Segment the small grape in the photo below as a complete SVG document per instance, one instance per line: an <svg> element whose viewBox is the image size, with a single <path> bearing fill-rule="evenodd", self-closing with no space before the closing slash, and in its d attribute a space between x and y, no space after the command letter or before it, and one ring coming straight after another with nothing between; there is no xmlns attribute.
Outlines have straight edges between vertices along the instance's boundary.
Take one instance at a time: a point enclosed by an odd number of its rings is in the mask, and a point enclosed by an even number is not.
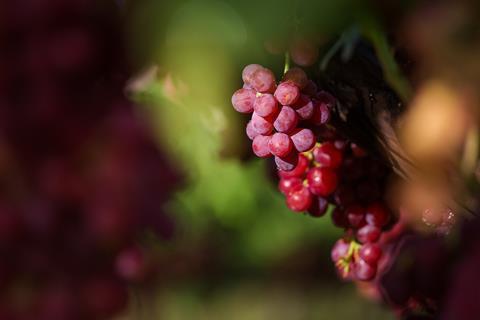
<svg viewBox="0 0 480 320"><path fill-rule="evenodd" d="M252 140L257 136L260 134L253 128L253 126L252 121L249 121L246 127L246 133L249 139Z"/></svg>
<svg viewBox="0 0 480 320"><path fill-rule="evenodd" d="M358 205L352 205L348 207L347 207L345 211L346 216L349 224L351 228L357 229L365 225L366 224L365 219L365 210L362 206Z"/></svg>
<svg viewBox="0 0 480 320"><path fill-rule="evenodd" d="M298 156L297 154L292 152L292 153L284 158L282 158L275 156L275 162L278 170L286 172L289 172L295 169L298 163Z"/></svg>
<svg viewBox="0 0 480 320"><path fill-rule="evenodd" d="M321 146L317 147L313 150L313 155L316 162L320 164L320 166L335 169L340 167L342 163L343 159L343 155L341 151L335 147L332 142L324 142Z"/></svg>
<svg viewBox="0 0 480 320"><path fill-rule="evenodd" d="M249 83L257 92L264 93L273 93L275 90L275 77L272 71L266 68L260 68L262 69L257 69L253 72Z"/></svg>
<svg viewBox="0 0 480 320"><path fill-rule="evenodd" d="M315 100L313 101L314 107L313 114L310 120L313 124L319 126L325 124L329 121L331 116L331 112L327 105L324 103Z"/></svg>
<svg viewBox="0 0 480 320"><path fill-rule="evenodd" d="M343 258L347 255L350 248L350 243L344 240L345 239L340 239L335 242L335 243L331 251L331 258L333 262L336 262Z"/></svg>
<svg viewBox="0 0 480 320"><path fill-rule="evenodd" d="M280 191L285 195L289 195L288 194L294 187L303 183L303 182L300 178L294 177L290 177L292 178L286 178L280 179L278 186Z"/></svg>
<svg viewBox="0 0 480 320"><path fill-rule="evenodd" d="M271 154L269 148L269 144L271 137L272 136L268 136L258 135L253 140L252 145L252 149L255 155L256 155L261 158L269 157Z"/></svg>
<svg viewBox="0 0 480 320"><path fill-rule="evenodd" d="M366 219L367 224L380 228L384 227L388 222L390 217L388 209L382 204L380 203L373 203L367 207L365 220Z"/></svg>
<svg viewBox="0 0 480 320"><path fill-rule="evenodd" d="M340 228L344 228L348 227L348 221L344 211L339 207L336 207L332 212L332 221L334 224L336 226Z"/></svg>
<svg viewBox="0 0 480 320"><path fill-rule="evenodd" d="M289 136L283 133L275 133L271 138L268 145L269 147L270 152L274 155L280 157L284 157L288 155L292 149L293 145L292 141Z"/></svg>
<svg viewBox="0 0 480 320"><path fill-rule="evenodd" d="M302 92L306 94L311 97L315 97L317 94L318 88L314 81L313 81L309 79L307 82L307 85L303 88Z"/></svg>
<svg viewBox="0 0 480 320"><path fill-rule="evenodd" d="M314 133L309 129L305 129L299 128L294 131L294 132L290 137L293 142L293 144L298 152L304 152L311 149L315 144L315 138Z"/></svg>
<svg viewBox="0 0 480 320"><path fill-rule="evenodd" d="M315 196L312 202L312 205L308 211L309 214L314 217L320 217L324 215L327 211L329 203L328 200L322 197L317 196L316 198Z"/></svg>
<svg viewBox="0 0 480 320"><path fill-rule="evenodd" d="M310 192L307 187L302 184L294 187L292 189L287 196L286 199L287 206L293 211L300 212L306 211L311 206L312 200L312 196Z"/></svg>
<svg viewBox="0 0 480 320"><path fill-rule="evenodd" d="M375 277L376 273L376 267L370 266L367 262L362 259L358 259L354 264L353 269L354 276L359 280L363 281L367 281L371 280Z"/></svg>
<svg viewBox="0 0 480 320"><path fill-rule="evenodd" d="M253 75L256 71L261 69L263 68L261 65L257 64L250 64L245 67L242 72L242 78L244 82L246 85L250 85L252 81Z"/></svg>
<svg viewBox="0 0 480 320"><path fill-rule="evenodd" d="M238 90L233 94L232 99L232 104L234 108L237 112L244 113L249 113L253 112L254 100L255 102L256 95L254 91L255 90L245 89L243 88Z"/></svg>
<svg viewBox="0 0 480 320"><path fill-rule="evenodd" d="M328 109L332 109L335 105L336 103L336 99L329 93L325 91L320 91L319 93L318 91L316 98L321 104L325 105Z"/></svg>
<svg viewBox="0 0 480 320"><path fill-rule="evenodd" d="M264 118L258 115L254 112L251 119L253 129L258 133L263 135L267 135L271 133L273 129L273 124L267 119Z"/></svg>
<svg viewBox="0 0 480 320"><path fill-rule="evenodd" d="M299 87L297 88L304 89L308 83L308 78L306 74L302 69L297 67L293 67L288 70L283 77L283 82L287 82L289 81L293 83Z"/></svg>
<svg viewBox="0 0 480 320"><path fill-rule="evenodd" d="M298 121L298 118L296 113L292 108L287 106L283 106L280 112L275 120L273 124L274 128L279 132L287 133L292 131L297 125Z"/></svg>
<svg viewBox="0 0 480 320"><path fill-rule="evenodd" d="M374 226L370 225L367 224L357 230L356 236L360 243L371 243L376 242L379 238L381 233L380 229Z"/></svg>
<svg viewBox="0 0 480 320"><path fill-rule="evenodd" d="M367 262L369 264L375 266L378 262L382 254L382 252L380 248L377 244L371 243L366 243L360 248L359 253L360 258Z"/></svg>
<svg viewBox="0 0 480 320"><path fill-rule="evenodd" d="M350 145L350 147L354 156L360 158L365 157L367 154L367 152L362 148L355 143L352 142Z"/></svg>
<svg viewBox="0 0 480 320"><path fill-rule="evenodd" d="M317 61L319 54L319 48L311 41L304 39L297 39L293 41L290 47L289 52L292 59L297 65L306 67L313 65Z"/></svg>
<svg viewBox="0 0 480 320"><path fill-rule="evenodd" d="M254 101L253 108L256 114L257 114L262 117L268 117L274 115L278 112L278 104L276 100L272 94L262 94L258 96L257 96L255 100Z"/></svg>
<svg viewBox="0 0 480 320"><path fill-rule="evenodd" d="M326 168L315 167L315 168L310 169L307 175L308 184L310 189L313 194L321 196L327 196L333 193L337 186L338 182L338 178L336 173L330 169Z"/></svg>
<svg viewBox="0 0 480 320"><path fill-rule="evenodd" d="M282 178L297 177L303 177L308 168L310 160L303 154L298 154L298 162L296 166L293 170L289 171L280 171L278 172L280 177Z"/></svg>
<svg viewBox="0 0 480 320"><path fill-rule="evenodd" d="M277 87L274 94L275 97L280 104L284 106L288 106L293 104L299 99L300 95L300 90L298 86L291 82L281 82Z"/></svg>
<svg viewBox="0 0 480 320"><path fill-rule="evenodd" d="M146 259L144 254L139 247L132 247L124 250L117 256L115 263L115 267L117 272L119 276L128 281L137 282L141 281L145 279L147 270L146 267Z"/></svg>

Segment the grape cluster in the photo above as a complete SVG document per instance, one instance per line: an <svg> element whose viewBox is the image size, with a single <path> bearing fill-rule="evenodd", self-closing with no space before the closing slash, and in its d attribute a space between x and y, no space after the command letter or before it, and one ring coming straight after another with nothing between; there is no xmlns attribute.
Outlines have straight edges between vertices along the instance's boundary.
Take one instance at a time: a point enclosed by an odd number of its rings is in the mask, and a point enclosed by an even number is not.
<svg viewBox="0 0 480 320"><path fill-rule="evenodd" d="M242 74L244 86L235 92L232 98L234 109L242 113L252 113L252 117L246 128L248 137L253 140L252 147L254 153L260 157L274 156L280 178L278 188L285 195L287 207L296 212L306 212L313 217L322 217L331 206L333 223L337 226L345 229L345 236L336 243L332 251L332 258L342 278L366 281L375 278L378 262L382 254L381 249L376 243L391 220L391 213L382 200L382 193L389 171L381 162L368 155L364 149L345 138L336 130L331 120L333 109L336 104L336 99L325 91L319 90L314 82L308 79L306 73L300 68L288 69L280 83L276 86L274 73L259 65L253 64L245 67Z"/></svg>
<svg viewBox="0 0 480 320"><path fill-rule="evenodd" d="M37 319L44 320L109 319L125 309L128 299L128 285L141 283L150 273L154 263L137 241L147 227L161 236L170 236L173 224L160 207L169 195L177 177L163 154L157 148L144 121L136 115L133 104L124 97L123 89L130 73L122 39L122 24L114 3L81 0L63 1L40 0L23 2L9 1L0 3L0 196L0 319L17 320Z"/></svg>
<svg viewBox="0 0 480 320"><path fill-rule="evenodd" d="M277 86L275 76L272 71L257 64L252 64L245 67L242 73L243 87L235 92L232 97L232 104L236 111L243 113L252 113L251 119L246 126L246 134L252 141L252 148L255 155L262 158L274 156L277 167L284 171L290 171L297 165L299 153L307 151L315 145L316 140L315 135L310 126L321 126L329 121L331 109L335 103L335 99L325 91L318 91L315 83L309 79L304 71L299 68L291 68L285 73L281 82Z"/></svg>

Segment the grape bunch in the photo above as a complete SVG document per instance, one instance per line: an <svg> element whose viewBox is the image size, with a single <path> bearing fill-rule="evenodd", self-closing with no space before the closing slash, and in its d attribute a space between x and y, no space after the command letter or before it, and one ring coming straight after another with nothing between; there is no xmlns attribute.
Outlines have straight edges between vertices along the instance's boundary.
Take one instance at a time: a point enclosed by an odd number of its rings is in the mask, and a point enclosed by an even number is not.
<svg viewBox="0 0 480 320"><path fill-rule="evenodd" d="M310 127L323 125L327 123L330 117L330 113L335 103L335 99L325 91L318 91L315 83L307 77L306 73L301 68L291 68L285 73L281 82L277 86L275 76L272 71L257 64L252 64L245 67L242 73L243 87L235 92L232 97L232 104L235 110L241 113L253 114L246 127L247 136L252 140L252 148L255 155L262 158L274 156L277 167L284 171L291 171L298 163L298 154L311 149L315 144L316 140L314 132Z"/></svg>
<svg viewBox="0 0 480 320"><path fill-rule="evenodd" d="M122 22L114 2L104 2L79 0L65 1L40 0L21 2L1 2L0 7L0 177L0 320L53 320L110 319L127 307L129 285L142 285L156 266L139 241L147 228L164 237L172 236L172 222L160 206L169 196L178 176L154 142L145 121L135 111L135 107L124 95L124 86L131 73L127 62L122 33Z"/></svg>
<svg viewBox="0 0 480 320"><path fill-rule="evenodd" d="M332 220L335 225L345 230L345 236L337 242L332 250L332 257L341 278L366 281L375 278L378 262L382 254L381 247L376 243L384 230L391 226L392 214L383 201L382 197L389 170L382 162L368 155L364 149L344 137L336 129L331 119L337 99L325 91L319 90L316 85L301 68L292 68L285 73L281 82L277 86L273 72L259 65L253 64L245 67L242 73L244 86L233 94L232 103L236 111L243 113L253 113L246 127L247 136L253 140L252 147L254 154L263 158L274 155L278 171L279 180L278 189L285 195L287 207L296 212L305 212L314 217L322 217L327 211L332 210Z"/></svg>

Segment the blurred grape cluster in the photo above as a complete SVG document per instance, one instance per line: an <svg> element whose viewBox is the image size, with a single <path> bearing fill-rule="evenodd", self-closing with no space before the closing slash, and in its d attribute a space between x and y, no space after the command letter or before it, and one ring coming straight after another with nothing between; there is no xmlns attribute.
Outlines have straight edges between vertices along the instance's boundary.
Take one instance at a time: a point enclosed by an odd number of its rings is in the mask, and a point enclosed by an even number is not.
<svg viewBox="0 0 480 320"><path fill-rule="evenodd" d="M135 112L133 104L125 98L123 91L130 72L125 46L122 20L115 3L83 0L63 1L17 1L0 3L0 262L0 319L66 319L107 319L127 308L127 284L145 281L155 265L137 242L147 228L160 237L172 237L173 223L161 208L178 180L178 175L153 141L144 120Z"/></svg>

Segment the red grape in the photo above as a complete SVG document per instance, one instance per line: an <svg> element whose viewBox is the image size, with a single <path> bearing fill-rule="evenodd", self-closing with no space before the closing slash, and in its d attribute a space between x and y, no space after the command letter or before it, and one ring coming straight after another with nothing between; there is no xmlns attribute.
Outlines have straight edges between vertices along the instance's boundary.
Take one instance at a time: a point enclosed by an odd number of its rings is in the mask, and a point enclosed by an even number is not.
<svg viewBox="0 0 480 320"><path fill-rule="evenodd" d="M274 155L280 157L284 157L288 155L292 149L293 145L292 141L289 136L283 133L275 133L271 138L268 145L270 152Z"/></svg>
<svg viewBox="0 0 480 320"><path fill-rule="evenodd" d="M298 159L299 159L297 154L292 152L292 153L287 156L283 158L282 158L275 156L275 161L277 168L281 171L289 172L295 169L298 163Z"/></svg>
<svg viewBox="0 0 480 320"><path fill-rule="evenodd" d="M331 251L331 258L333 262L336 262L343 258L347 255L350 248L350 243L344 240L345 239L340 239L338 240L337 240L333 247Z"/></svg>
<svg viewBox="0 0 480 320"><path fill-rule="evenodd" d="M359 280L364 281L368 281L374 278L376 274L376 267L370 265L365 261L363 259L359 259L354 263L353 270L354 276Z"/></svg>
<svg viewBox="0 0 480 320"><path fill-rule="evenodd" d="M263 68L261 65L257 64L250 64L245 67L242 72L242 78L245 84L250 85L252 81L253 75L256 71L261 69Z"/></svg>
<svg viewBox="0 0 480 320"><path fill-rule="evenodd" d="M300 90L298 86L291 82L283 82L278 85L276 90L275 91L274 95L277 100L281 105L286 106L294 104L299 99L300 95Z"/></svg>
<svg viewBox="0 0 480 320"><path fill-rule="evenodd" d="M278 186L280 191L285 195L287 195L292 189L294 187L303 183L303 182L300 178L294 177L290 177L292 178L286 178L280 179L279 184Z"/></svg>
<svg viewBox="0 0 480 320"><path fill-rule="evenodd" d="M328 200L322 197L319 196L315 196L313 200L310 208L308 211L311 216L316 217L320 217L324 215L327 211L329 203Z"/></svg>
<svg viewBox="0 0 480 320"><path fill-rule="evenodd" d="M232 99L232 104L234 108L237 112L244 113L249 113L253 112L255 97L256 99L256 94L254 90L242 88L238 90L233 94Z"/></svg>
<svg viewBox="0 0 480 320"><path fill-rule="evenodd" d="M377 244L371 243L366 243L360 248L359 253L360 258L367 262L369 264L375 266L378 262L382 254L382 252L380 248Z"/></svg>
<svg viewBox="0 0 480 320"><path fill-rule="evenodd" d="M301 89L305 88L308 83L308 78L306 74L302 69L297 67L293 67L288 70L284 75L282 80L284 81L282 82L291 82L293 83Z"/></svg>
<svg viewBox="0 0 480 320"><path fill-rule="evenodd" d="M306 156L302 154L298 154L298 162L296 166L293 170L289 171L279 171L279 176L283 178L296 177L303 177L307 170L309 165L309 160Z"/></svg>
<svg viewBox="0 0 480 320"><path fill-rule="evenodd" d="M268 136L258 135L253 140L252 145L252 149L255 155L262 158L269 157L271 154L269 148L269 144L271 137L272 136Z"/></svg>
<svg viewBox="0 0 480 320"><path fill-rule="evenodd" d="M258 92L263 93L273 93L275 89L275 77L272 71L266 68L258 68L252 73L249 84Z"/></svg>
<svg viewBox="0 0 480 320"><path fill-rule="evenodd" d="M336 188L338 183L338 179L336 173L328 168L323 168L317 167L309 170L307 174L307 178L310 190L313 194L321 196L327 196L333 193Z"/></svg>
<svg viewBox="0 0 480 320"><path fill-rule="evenodd" d="M246 133L249 139L252 140L257 136L260 134L253 128L253 126L252 121L249 121L246 127Z"/></svg>
<svg viewBox="0 0 480 320"><path fill-rule="evenodd" d="M286 198L286 202L288 207L293 211L300 212L308 210L312 202L312 196L310 192L307 187L302 184L301 185L297 185L291 189L289 193Z"/></svg>
<svg viewBox="0 0 480 320"><path fill-rule="evenodd" d="M298 122L298 118L296 113L292 108L287 106L283 106L280 112L275 120L273 124L274 128L279 132L287 133L293 130L296 126Z"/></svg>
<svg viewBox="0 0 480 320"><path fill-rule="evenodd" d="M379 203L373 203L367 207L365 220L366 219L367 224L381 228L385 226L388 222L389 218L389 212L388 210L383 204Z"/></svg>
<svg viewBox="0 0 480 320"><path fill-rule="evenodd" d="M374 226L370 225L367 224L357 230L356 236L360 243L371 243L376 242L379 238L381 233L380 229Z"/></svg>
<svg viewBox="0 0 480 320"><path fill-rule="evenodd" d="M278 112L278 104L276 100L272 94L262 94L258 96L257 96L254 102L253 107L256 114L263 117L268 117L274 115Z"/></svg>
<svg viewBox="0 0 480 320"><path fill-rule="evenodd" d="M294 131L290 137L296 150L299 152L304 152L312 148L315 144L315 137L313 133L310 129L303 129L299 128Z"/></svg>
<svg viewBox="0 0 480 320"><path fill-rule="evenodd" d="M343 160L343 156L341 151L335 147L333 143L329 142L324 142L321 146L317 147L313 150L314 159L320 166L335 169L341 166Z"/></svg>
<svg viewBox="0 0 480 320"><path fill-rule="evenodd" d="M347 207L345 211L346 216L350 226L353 228L357 229L365 225L365 210L362 206L358 205L352 205L348 207Z"/></svg>
<svg viewBox="0 0 480 320"><path fill-rule="evenodd" d="M273 129L273 124L266 119L258 115L254 112L252 115L252 119L251 120L253 129L258 133L263 135L267 135L271 133Z"/></svg>

